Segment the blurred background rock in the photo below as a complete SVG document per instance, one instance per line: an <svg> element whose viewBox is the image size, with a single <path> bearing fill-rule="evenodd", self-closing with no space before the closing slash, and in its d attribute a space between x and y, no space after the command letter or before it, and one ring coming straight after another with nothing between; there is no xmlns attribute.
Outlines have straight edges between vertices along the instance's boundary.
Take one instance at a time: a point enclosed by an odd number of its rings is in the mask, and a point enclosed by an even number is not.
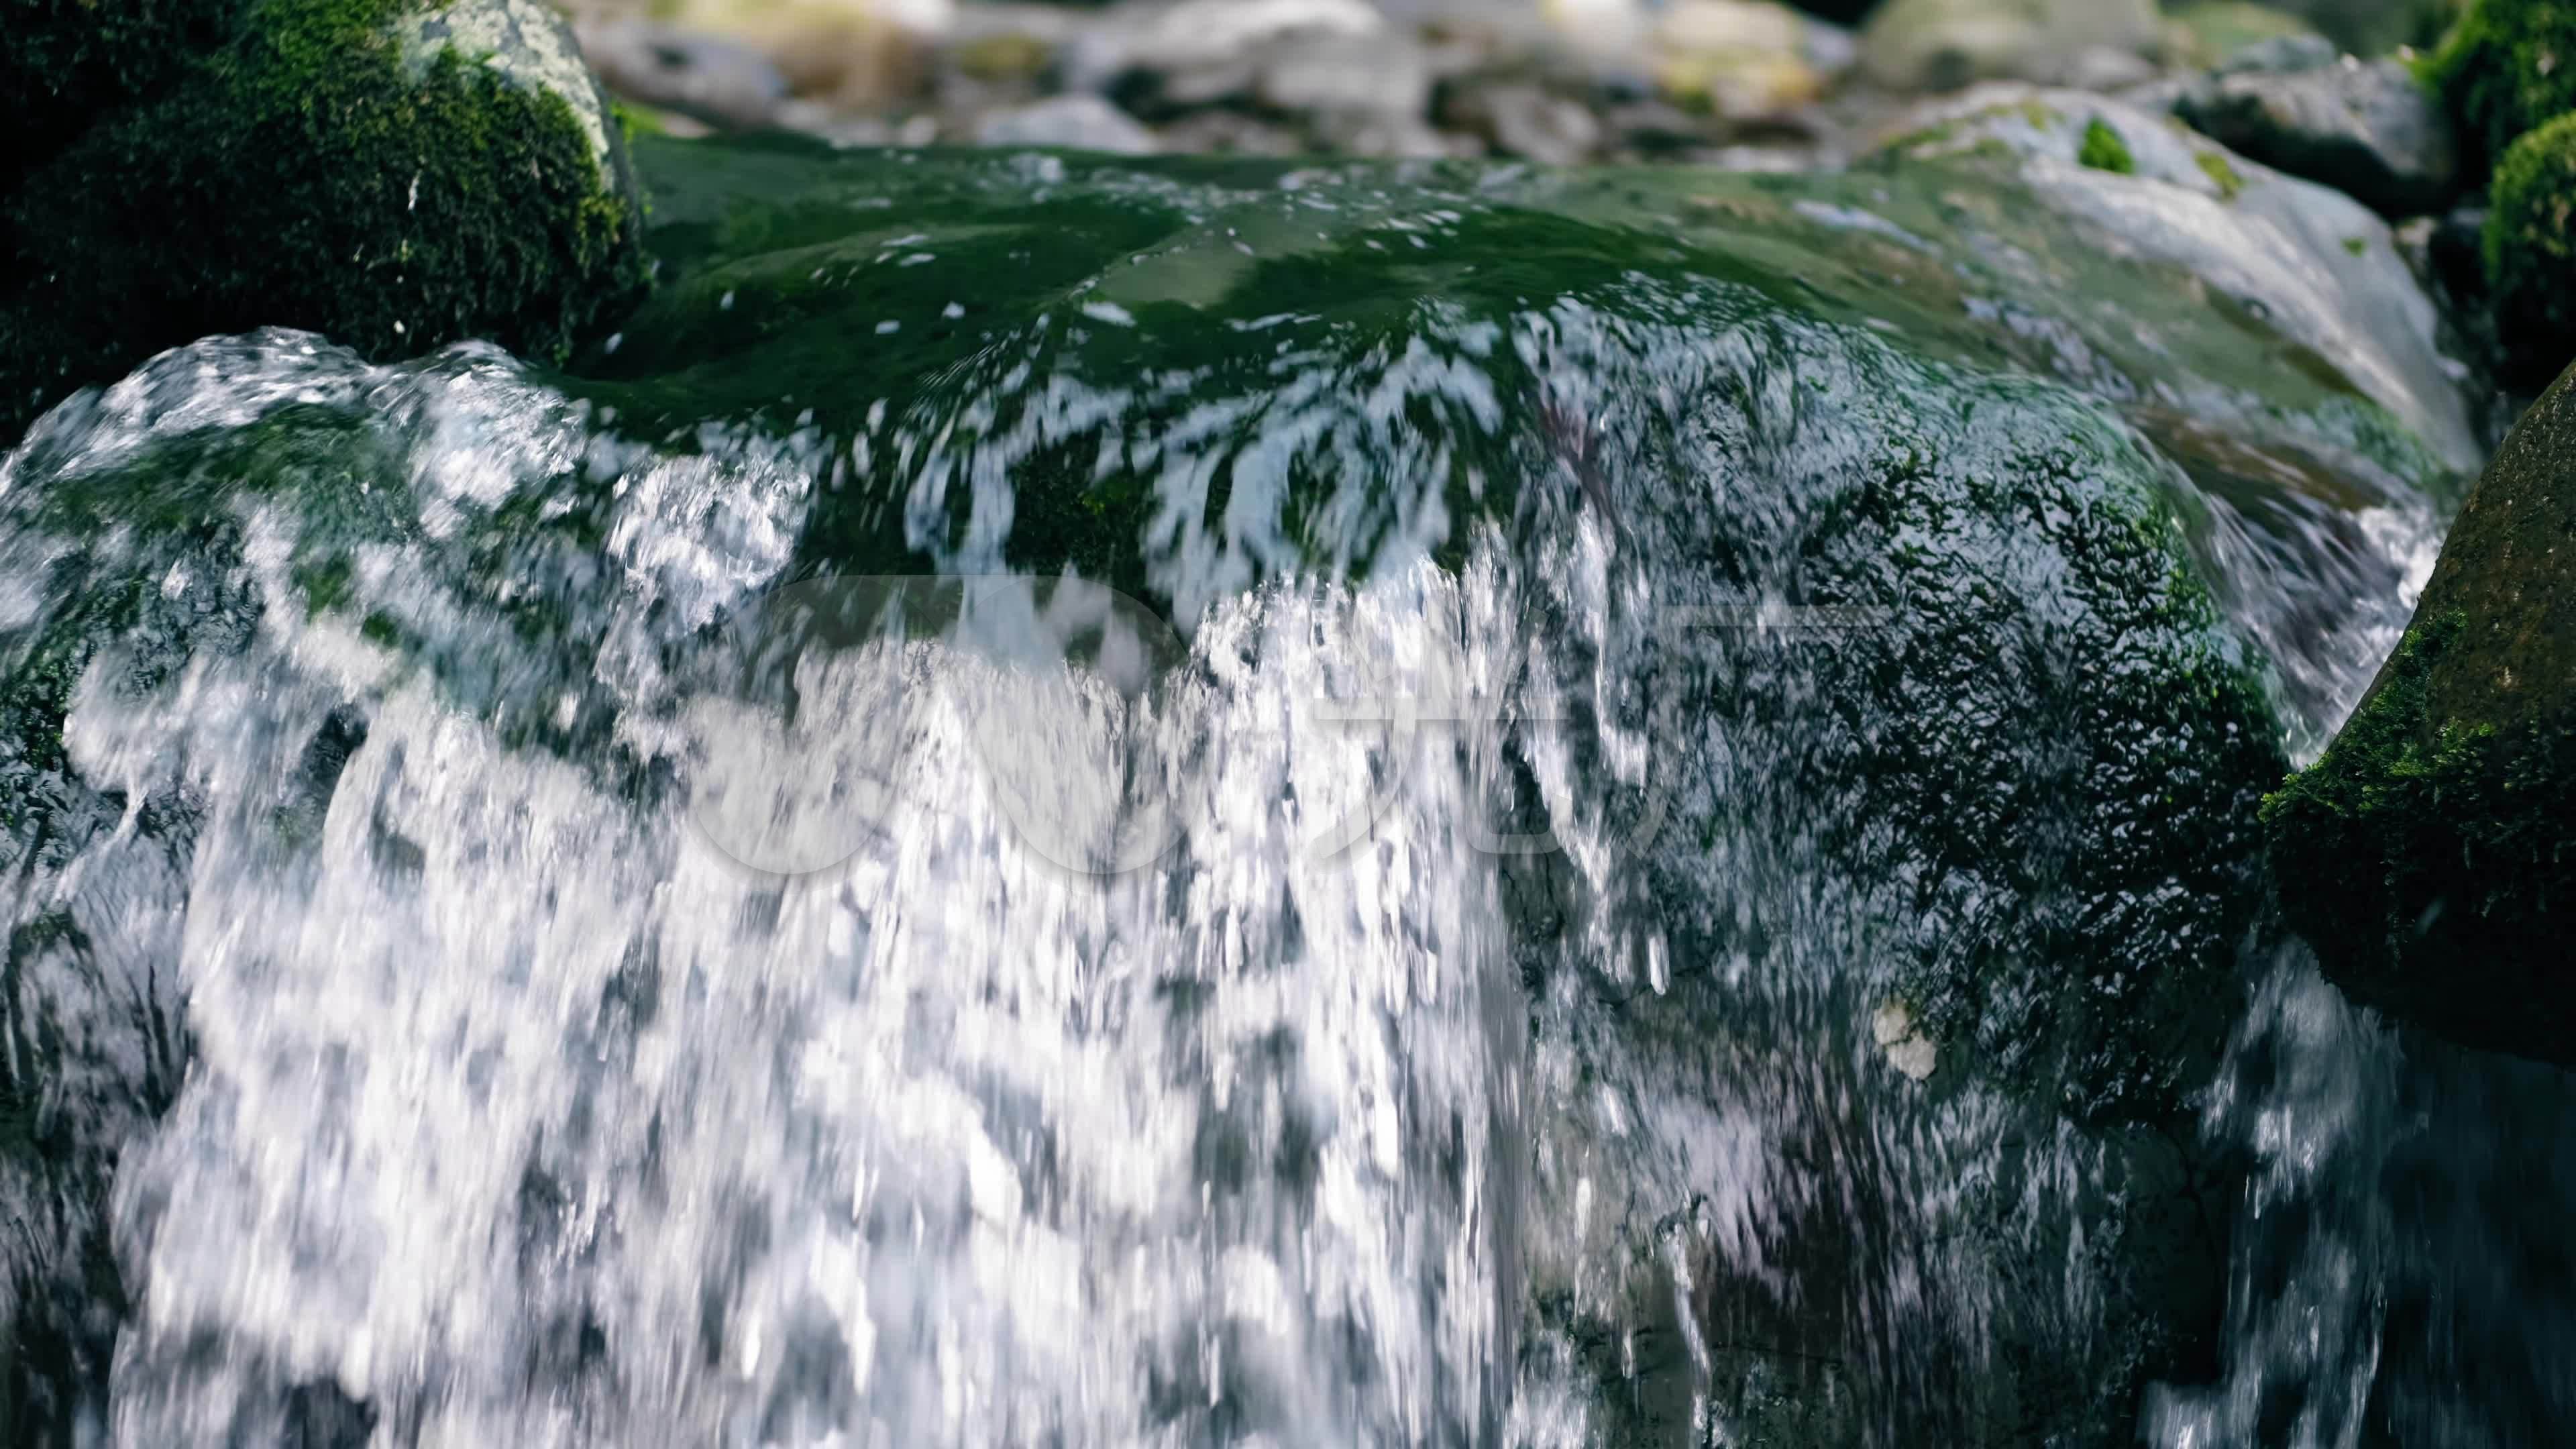
<svg viewBox="0 0 2576 1449"><path fill-rule="evenodd" d="M845 144L1057 146L1122 153L1193 152L1421 157L1504 156L1551 164L1665 159L1756 170L1835 164L1904 128L1913 101L1988 80L2013 79L2113 93L2165 87L2162 98L2246 47L2290 37L2376 59L2438 36L2452 0L2210 0L2160 9L2155 0L1608 0L1078 0L566 0L589 58L640 125L674 131L786 128Z"/></svg>

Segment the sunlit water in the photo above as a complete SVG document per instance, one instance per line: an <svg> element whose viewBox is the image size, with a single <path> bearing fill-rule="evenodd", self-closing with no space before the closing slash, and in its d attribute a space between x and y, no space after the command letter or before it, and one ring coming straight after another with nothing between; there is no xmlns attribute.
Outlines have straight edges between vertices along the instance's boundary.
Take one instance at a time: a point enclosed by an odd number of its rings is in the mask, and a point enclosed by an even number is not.
<svg viewBox="0 0 2576 1449"><path fill-rule="evenodd" d="M57 763L15 761L10 959L12 1082L35 1080L104 1180L113 1287L72 1336L114 1357L52 1422L114 1445L1573 1445L2000 1441L2028 1401L2031 1344L2104 1373L2102 1232L2153 1193L2190 1201L2179 1149L2097 1137L1957 1066L1898 1010L1906 963L1991 926L1992 900L1939 898L1918 921L1817 836L1842 802L1797 793L1838 730L1830 665L1874 615L1790 596L1806 501L1770 487L1869 448L1881 414L1788 394L1793 371L1868 397L1809 344L1616 320L1574 307L1303 382L1314 401L1266 415L1211 506L1221 398L1165 434L1147 573L1175 617L1003 566L1009 459L946 457L919 416L853 438L709 427L680 448L643 441L488 350L380 370L286 333L200 344L52 417L0 471L0 623L30 645L77 606L110 642L77 665ZM2145 1428L2163 1446L2538 1443L2568 1409L2569 1263L2546 1234L2576 1182L2555 1074L2418 1047L2344 1007L2292 945L2271 948L2203 1118L2244 1192L2190 1211L2233 1244L2217 1382L2152 1390ZM2285 698L2350 703L2430 564L2434 507L2398 497L2303 554L2220 508L2199 535L2229 611L2278 656ZM862 453L897 454L917 537L969 584L911 592L802 574L797 543ZM1557 442L1508 527L1445 513L1446 440L1518 408L1469 363L1500 348L1549 379ZM1294 545L1281 524L1297 469L1370 434L1416 458ZM84 1208L9 1181L19 1281L78 1277ZM1645 500L1671 473L1615 449L1685 437L1730 460L1708 503ZM1026 376L1029 446L1139 404ZM2047 560L1995 573L2011 638L2041 637L2065 605ZM152 451L203 439L143 498L91 495ZM2338 623L2319 630L2265 575L2288 550ZM819 649L780 599L857 621ZM944 528L948 487L983 489L973 529ZM874 611L896 595L932 623L885 633ZM2068 721L1982 721L2037 742Z"/></svg>

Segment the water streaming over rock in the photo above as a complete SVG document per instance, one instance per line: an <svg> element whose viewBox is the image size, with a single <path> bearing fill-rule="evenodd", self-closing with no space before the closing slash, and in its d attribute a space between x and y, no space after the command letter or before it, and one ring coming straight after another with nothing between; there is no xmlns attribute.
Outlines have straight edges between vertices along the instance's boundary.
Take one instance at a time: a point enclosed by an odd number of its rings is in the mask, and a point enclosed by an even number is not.
<svg viewBox="0 0 2576 1449"><path fill-rule="evenodd" d="M609 382L556 378L475 346L382 368L293 333L205 341L56 411L0 467L0 627L8 632L8 1196L16 1411L35 1443L323 1445L1573 1445L2128 1442L2140 1411L2163 1444L2289 1443L2500 1442L2552 1418L2557 1298L2524 1360L2468 1354L2503 1332L2502 1296L2460 1302L2450 1272L2569 1278L2537 1234L2489 1259L2425 1251L2424 1234L2543 1222L2567 1172L2519 1204L2435 1202L2542 1170L2473 1120L2492 1103L2549 1141L2557 1077L2391 1042L2261 934L2246 834L2252 797L2351 694L2429 557L2438 501L2327 428L2296 449L2227 410L2181 463L2100 402L1636 249L1632 233L1517 222L1563 274L1516 271L1471 189L1217 185L1120 176L1050 200L1091 267L1136 247L1134 214L1186 213L1181 261L1118 297L989 279L950 355L893 354L851 378L773 371L756 409L721 403L734 326L795 358L849 350L767 290L773 277L872 264L965 292L927 243L788 212L734 225L750 262L691 272ZM1356 255L1406 235L1489 249L1427 299L1376 273L1204 274L1285 195ZM1018 161L1002 212L945 232L960 247L1026 241L1017 195L1066 183ZM2474 1358L2499 1389L2445 1397L2441 1374Z"/></svg>

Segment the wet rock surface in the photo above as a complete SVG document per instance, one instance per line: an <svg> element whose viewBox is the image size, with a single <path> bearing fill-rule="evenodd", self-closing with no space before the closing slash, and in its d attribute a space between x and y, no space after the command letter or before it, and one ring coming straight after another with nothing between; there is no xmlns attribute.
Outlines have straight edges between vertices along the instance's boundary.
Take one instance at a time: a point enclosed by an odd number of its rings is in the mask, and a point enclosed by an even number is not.
<svg viewBox="0 0 2576 1449"><path fill-rule="evenodd" d="M2220 305L2240 307L2314 356L2336 359L2355 388L2399 414L2453 469L2474 469L2484 453L2459 389L2463 368L2443 352L2436 311L2408 267L2385 220L2345 194L2262 167L2135 105L2074 91L1995 86L1916 111L1918 130L1897 140L1885 155L1890 163L1947 159L1950 164L2015 174L2098 245L2116 254L2173 267L2195 279L2200 294ZM2082 164L2080 159L2096 127L2115 136L2129 167L2122 173Z"/></svg>
<svg viewBox="0 0 2576 1449"><path fill-rule="evenodd" d="M2406 638L2326 755L2266 803L2276 873L2289 918L2316 943L2327 974L2357 1000L2471 1045L2576 1066L2576 969L2567 947L2576 896L2576 863L2566 844L2576 814L2576 371L2559 380L2516 426L2454 523Z"/></svg>
<svg viewBox="0 0 2576 1449"><path fill-rule="evenodd" d="M135 1332L117 1412L166 1439L212 1424L375 1423L509 1441L571 1396L594 1442L698 1444L737 1414L918 1440L953 1413L1116 1444L1152 1424L1215 1437L1323 1402L1340 1440L1561 1402L1575 1443L1663 1444L1695 1423L1848 1442L2128 1444L2148 1379L2197 1373L2217 1330L2226 1170L2190 1143L2188 1100L2217 1067L2257 898L2249 802L2283 770L2284 710L2331 711L2341 659L2369 647L2443 472L2391 352L2327 359L2292 293L2145 232L2129 207L2208 226L2275 179L2249 171L2234 202L2170 126L2044 92L2010 92L1840 173L1102 157L644 138L663 284L608 342L542 378L482 348L385 370L290 335L213 342L60 415L11 463L7 547L93 559L95 578L5 636L29 661L13 781L60 795L113 758L164 771L233 741L258 783L216 815L208 921L329 881L369 944L324 931L256 977L195 979L198 1059L116 1211L121 1269L171 1316ZM629 947L586 926L691 859L626 750L664 748L672 690L739 707L723 613L776 577L921 570L1097 578L1205 629L1209 717L1173 717L1168 768L1287 750L1166 868L1070 893L1034 880L975 909L1010 949L900 945L958 908L948 864L871 895L865 966L833 903L703 872L644 959L741 958L656 1017ZM1264 876L1281 799L1325 801L1339 747L1267 720L1323 683L1269 674L1336 616L1303 614L1306 583L1499 649L1473 668L1579 704L1561 729L1468 736L1496 762L1404 807L1420 842L1461 840L1468 808L1573 844L1526 866L1464 855L1396 895L1440 912L1441 985L1349 994L1423 919L1362 904L1336 872ZM924 1161L877 1089L817 1099L774 1061L1002 1001L1020 1025L983 1187L889 1179L893 1217L853 1217L847 1164ZM1129 1394L1137 1373L1204 1374L1190 1336L1232 1302L1188 1275L1212 1253L1279 1275L1279 1399ZM1171 1254L1062 1360L1061 1313L1021 1302L1031 1251L1076 1273L1117 1242ZM165 644L273 705L240 739L148 670L110 694L65 694L90 658ZM1099 1131L1039 1046L1107 1031L1170 1132ZM414 970L438 921L546 920L571 890L564 950L451 976ZM889 1309L923 1270L974 1320L996 1391L953 1408L925 1389L942 1333ZM1126 1017L1043 995L1079 931L1162 953ZM1402 1015L1406 1091L1456 1105L1373 1120L1293 1082L1365 1080L1388 1010ZM367 1191L272 1200L255 1143L347 1140ZM354 971L494 1049L483 1057L332 1014ZM755 1236L695 1208L750 1152L780 1163ZM433 1257L495 1306L468 1336L403 1290ZM159 499L238 496L264 543L172 529ZM1224 939L1164 936L1171 898L1239 878ZM1339 1237L1310 1184L1338 1171L1399 1239ZM157 960L121 937L42 977L54 1019L91 1000L75 966ZM941 742L916 694L811 716ZM164 616L232 618L210 584L240 577L266 633L172 636ZM1483 1153L1512 1153L1513 1215L1461 1228ZM1360 1330L1306 1266L1400 1289ZM1171 1041L1240 1061L1230 1099L1202 1101ZM526 1144L475 1177L418 1175L470 1156L413 1132ZM376 1214L436 1191L440 1240L387 1237ZM814 1252L838 1254L867 1300L806 1298ZM384 1080L441 1093L442 1113L360 1111ZM572 838L627 874L522 872ZM2079 165L2092 126L2129 133L2129 175ZM864 1334L890 1390L829 1372ZM487 823L525 798L559 813L532 835ZM446 790L485 768L535 771L525 790ZM1003 851L979 816L929 855ZM469 857L450 847L497 831L537 854ZM750 970L784 942L831 974ZM582 1203L615 1202L620 1233L585 1237ZM1017 1253L976 1246L1017 1201ZM942 776L941 810L973 809L977 788Z"/></svg>
<svg viewBox="0 0 2576 1449"><path fill-rule="evenodd" d="M2393 228L2364 203L2170 123L2174 95L2318 74L2313 43L2261 46L2202 83L2142 7L1894 2L1862 37L1765 3L1554 7L1553 32L1319 0L769 12L735 46L629 15L582 32L621 93L728 139L644 138L661 289L559 371L472 346L386 368L296 333L208 340L61 409L0 466L0 555L49 584L0 608L0 861L29 883L9 941L0 1195L13 1217L0 1406L150 1441L704 1443L1331 1440L1579 1445L2133 1445L2149 1403L2188 1445L2217 1349L2239 1160L2195 1131L2264 953L2254 800L2345 713L2395 634L2480 430L2436 317L2468 221ZM920 572L1107 581L1195 631L1175 693L1074 709L1000 693L1016 762L1086 759L1191 796L1207 820L1176 857L1074 891L1018 868L945 707L988 682L962 659L813 710L731 631L778 580ZM2504 494L2490 473L2455 555L2519 568L2503 586L2434 582L2424 608L2505 621L2480 642L2424 619L2360 718L2416 700L2562 741L2499 680L2552 679L2572 625L2524 587L2567 535L2564 383ZM727 745L785 720L929 784L930 808L864 840L838 895L705 869L665 796L727 769ZM1544 694L1571 712L1445 746L1340 874L1278 869L1284 838L1369 771L1291 715L1318 690L1377 687L1390 660L1409 699ZM2341 90L2298 124L2388 160L2402 126ZM2576 889L2493 872L2475 920ZM207 939L237 920L293 923L252 962ZM2573 809L2531 766L2509 762L2506 806ZM344 1005L361 988L436 1029L387 1034ZM2434 992L2365 968L2354 994L2417 1011ZM1910 92L1992 73L2073 83L1994 85L1918 106ZM464 1333L425 1283L459 1283L485 1309ZM2479 1000L2542 1000L2566 983L2530 970Z"/></svg>

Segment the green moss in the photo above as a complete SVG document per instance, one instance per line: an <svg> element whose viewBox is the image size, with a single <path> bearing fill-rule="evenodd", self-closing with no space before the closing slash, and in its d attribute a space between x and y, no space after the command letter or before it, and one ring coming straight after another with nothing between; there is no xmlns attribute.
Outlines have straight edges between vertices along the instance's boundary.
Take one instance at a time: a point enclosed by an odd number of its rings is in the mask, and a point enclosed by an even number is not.
<svg viewBox="0 0 2576 1449"><path fill-rule="evenodd" d="M2200 151L2194 156L2198 166L2219 188L2222 200L2234 200L2243 190L2244 180L2223 154L2213 151Z"/></svg>
<svg viewBox="0 0 2576 1449"><path fill-rule="evenodd" d="M36 407L78 386L114 379L159 349L201 336L275 324L316 330L378 358L408 355L463 337L485 337L523 355L559 359L588 327L639 289L643 272L636 217L609 185L585 127L561 95L524 89L449 48L407 62L392 23L409 8L398 0L254 0L238 34L155 99L107 116L6 199L21 286L0 303L0 431L21 426Z"/></svg>
<svg viewBox="0 0 2576 1449"><path fill-rule="evenodd" d="M2367 1004L2440 1020L2455 1034L2477 1040L2488 1033L2462 1028L2462 1011L2481 1007L2449 999L2448 964L2561 959L2569 907L2576 902L2576 851L2568 850L2569 820L2576 817L2576 742L2559 733L2515 731L2513 739L2490 724L2434 717L2428 703L2436 670L2470 633L2468 614L2454 611L2416 621L2375 688L2321 760L2266 797L2262 809L2285 918L2314 944L2338 982ZM2489 1000L2483 1008L2510 1015L2519 1003Z"/></svg>
<svg viewBox="0 0 2576 1449"><path fill-rule="evenodd" d="M2492 162L2525 133L2576 108L2576 9L2558 0L2479 0L2421 72L2461 125L2463 142L2478 160Z"/></svg>
<svg viewBox="0 0 2576 1449"><path fill-rule="evenodd" d="M2494 175L2483 254L2500 338L2505 343L2515 371L2539 380L2553 375L2576 351L2576 140L2576 138L2576 115L2562 117L2521 138L2506 152Z"/></svg>
<svg viewBox="0 0 2576 1449"><path fill-rule="evenodd" d="M2135 160L2127 145L2116 129L2098 117L2087 124L2078 158L2079 162L2086 167L2127 175L2135 173Z"/></svg>
<svg viewBox="0 0 2576 1449"><path fill-rule="evenodd" d="M2365 255L2368 249L2368 238L2356 236L2344 239L2343 246L2348 254L2357 257Z"/></svg>

